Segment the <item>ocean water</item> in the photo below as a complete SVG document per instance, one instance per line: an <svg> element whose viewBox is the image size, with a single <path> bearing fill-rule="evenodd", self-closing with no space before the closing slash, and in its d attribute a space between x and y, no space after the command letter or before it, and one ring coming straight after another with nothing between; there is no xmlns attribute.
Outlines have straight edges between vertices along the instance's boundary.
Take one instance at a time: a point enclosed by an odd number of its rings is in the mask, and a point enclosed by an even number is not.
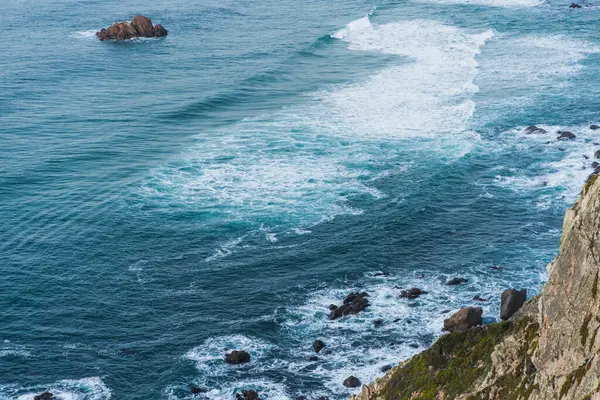
<svg viewBox="0 0 600 400"><path fill-rule="evenodd" d="M598 122L600 58L599 6L588 0L584 9L568 9L569 1L510 0L312 1L267 0L262 2L169 0L151 3L139 0L3 0L0 4L0 320L0 399L28 399L48 389L60 399L233 399L238 390L256 388L264 399L318 398L344 399L356 391L341 384L351 374L366 383L381 375L380 367L398 362L423 349L441 335L442 320L459 307L481 305L487 322L497 320L500 292L507 287L525 287L533 296L546 279L545 265L556 256L564 210L574 202L591 168L594 150L600 149L600 132L588 128ZM108 43L96 40L94 31L142 12L171 31L167 38ZM327 307L355 289L370 293L371 307L358 315L330 322ZM250 364L232 367L222 361L230 348L250 351ZM415 286L430 292L416 300L399 299L399 290ZM317 361L309 361L315 338L328 344ZM578 138L567 142L556 140L558 130L571 130ZM444 282L455 275L469 278L467 285L447 286ZM549 133L526 136L523 129L535 123ZM201 397L190 394L193 385L207 389ZM476 294L490 301L472 301Z"/></svg>

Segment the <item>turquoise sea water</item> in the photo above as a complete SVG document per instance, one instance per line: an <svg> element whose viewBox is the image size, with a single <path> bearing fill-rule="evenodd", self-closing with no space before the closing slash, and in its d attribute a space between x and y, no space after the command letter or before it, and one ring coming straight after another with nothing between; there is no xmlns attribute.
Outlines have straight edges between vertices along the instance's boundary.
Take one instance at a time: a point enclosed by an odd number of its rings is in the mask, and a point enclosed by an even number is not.
<svg viewBox="0 0 600 400"><path fill-rule="evenodd" d="M351 373L366 383L378 377L382 366L396 363L431 344L441 333L442 322L449 311L475 304L483 306L487 322L496 320L500 290L525 286L533 295L545 280L545 265L556 256L564 210L573 202L589 172L600 134L588 126L598 122L600 35L596 26L600 11L594 4L572 11L567 2L527 0L309 1L268 0L259 2L175 0L149 3L137 0L3 0L0 5L0 263L0 399L28 399L47 389L62 399L189 399L192 385L206 388L205 399L232 399L236 391L253 387L266 399L318 398L344 399L354 392L341 384ZM165 39L108 43L95 40L94 31L142 12L171 31ZM372 307L362 314L331 322L327 306L340 302L351 289L368 291ZM253 355L250 364L233 368L222 361L226 350L246 349ZM430 292L413 302L398 298L400 288L418 286ZM313 340L324 339L328 350L311 362ZM546 135L524 135L523 128L534 123L548 130ZM556 141L556 130L571 130L578 138L569 142ZM445 286L446 278L459 275L470 279L464 286ZM471 300L476 293L491 301L480 303Z"/></svg>

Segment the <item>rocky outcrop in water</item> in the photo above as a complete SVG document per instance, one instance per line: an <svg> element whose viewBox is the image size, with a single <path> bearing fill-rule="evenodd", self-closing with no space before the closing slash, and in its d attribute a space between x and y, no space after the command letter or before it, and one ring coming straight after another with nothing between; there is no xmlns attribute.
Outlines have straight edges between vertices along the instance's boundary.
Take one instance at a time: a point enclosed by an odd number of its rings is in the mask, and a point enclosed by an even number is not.
<svg viewBox="0 0 600 400"><path fill-rule="evenodd" d="M354 400L413 399L476 400L509 399L532 400L600 400L600 297L599 293L600 257L600 179L593 175L587 182L577 203L567 211L564 221L559 256L548 266L549 278L539 295L531 299L508 320L444 335L428 349L390 370L373 384L364 386Z"/></svg>
<svg viewBox="0 0 600 400"><path fill-rule="evenodd" d="M501 305L500 318L503 320L507 320L515 314L526 302L526 298L527 290L525 289L518 291L515 289L507 289L502 293L501 298Z"/></svg>
<svg viewBox="0 0 600 400"><path fill-rule="evenodd" d="M333 308L330 307L330 319L334 320L341 317L353 314L357 314L367 308L369 304L367 292L353 292L348 295L341 306Z"/></svg>
<svg viewBox="0 0 600 400"><path fill-rule="evenodd" d="M236 400L260 400L259 394L254 390L243 390L242 393L237 393L236 396Z"/></svg>
<svg viewBox="0 0 600 400"><path fill-rule="evenodd" d="M110 40L124 40L142 37L149 38L163 37L168 35L168 31L160 24L153 26L150 19L142 15L138 15L133 18L131 22L124 21L122 22L118 22L105 29L102 29L95 34L101 41Z"/></svg>
<svg viewBox="0 0 600 400"><path fill-rule="evenodd" d="M33 397L34 400L54 400L55 398L53 394L49 392L44 392L40 394Z"/></svg>
<svg viewBox="0 0 600 400"><path fill-rule="evenodd" d="M410 289L401 291L399 297L402 298L413 299L417 298L422 295L427 293L427 292L419 288L412 288Z"/></svg>
<svg viewBox="0 0 600 400"><path fill-rule="evenodd" d="M230 353L226 354L226 355L225 359L226 363L234 365L239 364L247 363L251 360L250 354L245 351L241 351L235 350Z"/></svg>
<svg viewBox="0 0 600 400"><path fill-rule="evenodd" d="M317 353L319 353L322 349L326 347L325 343L323 341L319 340L315 340L315 341L313 344L313 350Z"/></svg>

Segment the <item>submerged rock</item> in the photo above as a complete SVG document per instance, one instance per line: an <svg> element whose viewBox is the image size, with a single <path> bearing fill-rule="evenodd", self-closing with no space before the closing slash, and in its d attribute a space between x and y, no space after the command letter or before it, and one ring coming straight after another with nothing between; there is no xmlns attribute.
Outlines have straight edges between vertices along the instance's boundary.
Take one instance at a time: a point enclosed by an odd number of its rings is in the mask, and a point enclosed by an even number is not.
<svg viewBox="0 0 600 400"><path fill-rule="evenodd" d="M331 311L330 315L330 319L334 320L341 317L353 314L357 314L367 308L369 304L367 292L358 293L360 292L352 292L347 296L342 305Z"/></svg>
<svg viewBox="0 0 600 400"><path fill-rule="evenodd" d="M313 348L316 353L319 353L322 349L326 347L325 343L323 341L319 340L315 340L313 344Z"/></svg>
<svg viewBox="0 0 600 400"><path fill-rule="evenodd" d="M205 392L205 390L199 387L192 387L191 389L191 393L194 394L199 394Z"/></svg>
<svg viewBox="0 0 600 400"><path fill-rule="evenodd" d="M34 400L54 400L55 398L53 394L49 392L44 392L40 394L35 396L34 395Z"/></svg>
<svg viewBox="0 0 600 400"><path fill-rule="evenodd" d="M573 8L582 8L582 6L578 4L574 3L570 3L572 4L568 7Z"/></svg>
<svg viewBox="0 0 600 400"><path fill-rule="evenodd" d="M589 127L592 130L596 130L600 129L600 125L599 125L594 124Z"/></svg>
<svg viewBox="0 0 600 400"><path fill-rule="evenodd" d="M446 283L446 285L457 285L468 282L468 279L461 277L456 277L449 279Z"/></svg>
<svg viewBox="0 0 600 400"><path fill-rule="evenodd" d="M486 302L489 300L486 298L484 298L479 295L477 295L473 297L473 300L476 301Z"/></svg>
<svg viewBox="0 0 600 400"><path fill-rule="evenodd" d="M559 140L566 140L575 139L576 137L576 135L571 132L567 131L560 131L558 132L559 136L556 138Z"/></svg>
<svg viewBox="0 0 600 400"><path fill-rule="evenodd" d="M507 320L513 315L525 304L527 291L525 288L519 291L515 289L507 289L502 293L501 298L501 307L500 318L503 320Z"/></svg>
<svg viewBox="0 0 600 400"><path fill-rule="evenodd" d="M592 161L591 167L594 168L598 168L596 167L600 166L600 163L599 163L595 161L593 163Z"/></svg>
<svg viewBox="0 0 600 400"><path fill-rule="evenodd" d="M154 26L149 18L141 15L137 15L129 22L125 21L116 23L105 29L102 29L95 34L101 41L108 40L124 40L142 37L146 37L146 38L167 36L168 32L162 25L158 24Z"/></svg>
<svg viewBox="0 0 600 400"><path fill-rule="evenodd" d="M236 396L236 400L260 400L260 398L258 394L255 390L243 390L242 393L237 393Z"/></svg>
<svg viewBox="0 0 600 400"><path fill-rule="evenodd" d="M357 378L353 376L350 376L343 381L343 384L345 387L352 388L360 387L361 385L361 381Z"/></svg>
<svg viewBox="0 0 600 400"><path fill-rule="evenodd" d="M543 134L547 133L547 131L534 125L530 126L529 126L523 131L527 134Z"/></svg>
<svg viewBox="0 0 600 400"><path fill-rule="evenodd" d="M460 310L454 314L449 318L444 320L444 330L451 332L459 331L463 331L468 329L482 324L482 316L483 312L482 308L478 307L468 307Z"/></svg>
<svg viewBox="0 0 600 400"><path fill-rule="evenodd" d="M229 364L235 365L236 364L241 364L249 362L251 358L249 353L244 351L241 351L235 350L230 353L226 354L225 361Z"/></svg>
<svg viewBox="0 0 600 400"><path fill-rule="evenodd" d="M414 299L420 296L421 295L428 293L427 292L419 288L412 288L408 290L402 290L400 293L399 297L404 298L410 299Z"/></svg>
<svg viewBox="0 0 600 400"><path fill-rule="evenodd" d="M594 153L594 158L599 159L600 159L600 150L596 150Z"/></svg>

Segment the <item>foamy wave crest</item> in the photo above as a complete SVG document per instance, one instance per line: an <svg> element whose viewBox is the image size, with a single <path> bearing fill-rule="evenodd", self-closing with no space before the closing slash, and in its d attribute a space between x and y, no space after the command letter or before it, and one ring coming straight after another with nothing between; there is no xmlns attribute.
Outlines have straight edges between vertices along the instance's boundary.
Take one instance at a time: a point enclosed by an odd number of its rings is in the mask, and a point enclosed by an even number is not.
<svg viewBox="0 0 600 400"><path fill-rule="evenodd" d="M57 399L72 400L106 400L111 398L112 394L110 390L99 377L91 377L74 380L62 380L51 384L26 387L21 387L14 385L8 385L0 386L0 399L33 400L34 396L46 391L52 392Z"/></svg>
<svg viewBox="0 0 600 400"><path fill-rule="evenodd" d="M76 38L87 39L95 38L97 30L87 30L83 31L79 31L72 34L71 36Z"/></svg>

